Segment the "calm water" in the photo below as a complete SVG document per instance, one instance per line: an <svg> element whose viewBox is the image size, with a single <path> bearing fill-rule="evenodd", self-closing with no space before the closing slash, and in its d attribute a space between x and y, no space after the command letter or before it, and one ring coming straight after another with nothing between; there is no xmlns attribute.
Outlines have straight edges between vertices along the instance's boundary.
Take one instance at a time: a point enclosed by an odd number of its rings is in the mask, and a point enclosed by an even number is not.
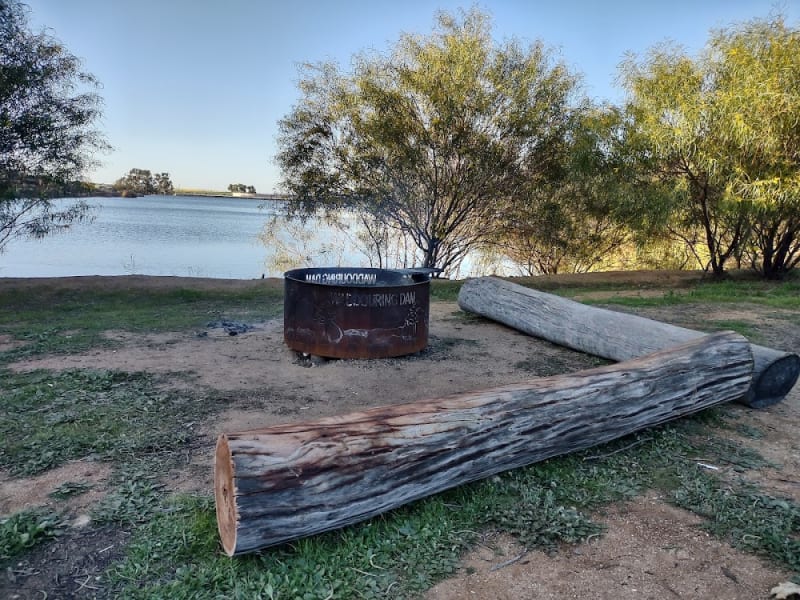
<svg viewBox="0 0 800 600"><path fill-rule="evenodd" d="M135 199L111 198L88 198L88 203L94 207L94 222L77 224L65 233L52 235L40 240L18 240L11 242L0 256L0 277L47 277L54 276L142 274L223 278L255 278L281 274L265 264L269 251L257 238L270 214L280 210L281 203L266 204L262 200L168 196L149 196Z"/></svg>

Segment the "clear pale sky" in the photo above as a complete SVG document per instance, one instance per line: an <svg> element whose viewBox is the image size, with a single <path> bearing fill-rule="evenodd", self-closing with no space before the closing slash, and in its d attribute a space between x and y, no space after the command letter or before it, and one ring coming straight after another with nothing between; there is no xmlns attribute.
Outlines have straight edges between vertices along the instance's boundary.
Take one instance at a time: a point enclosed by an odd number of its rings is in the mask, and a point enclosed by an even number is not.
<svg viewBox="0 0 800 600"><path fill-rule="evenodd" d="M90 176L91 181L112 183L133 167L169 172L176 187L223 190L234 181L255 186L259 192L278 191L281 175L274 162L278 120L287 114L297 99L297 64L332 59L347 67L352 56L365 49L385 50L392 46L402 32L427 33L432 30L436 11L471 7L472 3L435 0L24 0L29 5L31 24L37 30L47 26L103 85L106 112L100 126L114 150ZM599 100L621 101L623 95L615 83L617 67L627 51L640 54L667 38L695 52L704 46L709 30L781 11L793 25L800 21L800 0L493 0L475 4L493 17L495 39L541 40L556 51L572 69L583 74L586 93Z"/></svg>

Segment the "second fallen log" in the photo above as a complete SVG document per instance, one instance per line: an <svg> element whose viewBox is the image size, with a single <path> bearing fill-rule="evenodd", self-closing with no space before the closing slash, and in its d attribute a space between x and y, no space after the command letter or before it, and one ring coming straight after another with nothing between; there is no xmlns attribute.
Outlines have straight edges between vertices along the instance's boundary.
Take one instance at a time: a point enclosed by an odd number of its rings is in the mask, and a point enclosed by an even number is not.
<svg viewBox="0 0 800 600"><path fill-rule="evenodd" d="M459 292L458 303L463 310L484 316L529 334L566 347L616 361L623 361L703 337L705 333L634 315L586 305L572 300L525 287L496 277L481 277L466 281ZM780 402L790 391L800 377L800 358L797 354L751 344L755 364L752 384L740 402L754 408L764 408Z"/></svg>
<svg viewBox="0 0 800 600"><path fill-rule="evenodd" d="M737 333L721 333L694 340L682 346L623 363L491 389L407 404L382 407L298 424L278 425L255 431L223 434L218 437L215 459L215 492L218 527L224 549L232 556L358 522L420 498L507 470L599 444L742 396L750 384L753 366L749 343Z"/></svg>

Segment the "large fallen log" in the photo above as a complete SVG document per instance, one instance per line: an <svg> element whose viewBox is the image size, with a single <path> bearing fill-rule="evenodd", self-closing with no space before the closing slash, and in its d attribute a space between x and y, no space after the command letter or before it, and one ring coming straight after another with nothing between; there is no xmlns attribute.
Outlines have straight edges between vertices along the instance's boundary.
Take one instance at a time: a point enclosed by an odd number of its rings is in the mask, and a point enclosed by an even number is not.
<svg viewBox="0 0 800 600"><path fill-rule="evenodd" d="M534 336L580 351L616 361L627 360L703 337L704 333L633 315L591 306L553 295L527 288L511 282L493 277L482 277L465 281L458 296L459 306L464 310L484 316ZM800 359L799 355L751 344L754 361L753 380L747 394L739 401L753 408L764 408L780 402L795 384L800 374Z"/></svg>
<svg viewBox="0 0 800 600"><path fill-rule="evenodd" d="M355 523L420 498L503 471L613 440L629 433L735 399L746 392L752 375L752 359L749 343L740 335L731 332L708 336L673 349L630 361L572 374L532 380L528 382L432 400L389 406L298 424L279 425L251 432L223 434L218 437L215 459L215 492L218 527L225 553L232 556Z"/></svg>

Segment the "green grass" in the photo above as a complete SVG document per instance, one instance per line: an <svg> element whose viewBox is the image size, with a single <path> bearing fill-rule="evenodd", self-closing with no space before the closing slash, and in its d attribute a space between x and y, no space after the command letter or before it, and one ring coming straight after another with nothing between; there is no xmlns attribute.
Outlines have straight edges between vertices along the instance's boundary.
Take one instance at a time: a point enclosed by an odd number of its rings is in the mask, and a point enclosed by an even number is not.
<svg viewBox="0 0 800 600"><path fill-rule="evenodd" d="M800 575L800 505L787 499L775 498L750 485L743 484L735 487L721 486L718 480L709 475L695 473L681 476L681 486L674 495L677 505L692 511L706 518L704 528L714 535L727 541L735 547L761 555Z"/></svg>
<svg viewBox="0 0 800 600"><path fill-rule="evenodd" d="M443 301L454 302L458 299L458 294L464 281L456 281L444 279L431 279L430 296L432 301Z"/></svg>
<svg viewBox="0 0 800 600"><path fill-rule="evenodd" d="M82 370L69 370L61 372L38 371L27 373L2 372L3 410L0 414L0 466L15 475L33 475L75 459L90 458L122 464L145 457L158 457L164 461L192 440L193 434L186 424L196 421L216 410L217 403L211 398L163 391L160 386L161 379L148 374Z"/></svg>
<svg viewBox="0 0 800 600"><path fill-rule="evenodd" d="M79 352L94 346L106 346L112 344L101 334L108 330L120 330L136 332L174 331L205 327L208 322L221 319L258 321L276 317L282 309L283 291L273 286L264 285L242 290L227 291L221 290L202 291L190 289L162 290L112 290L108 291L60 289L43 291L39 287L34 295L29 290L11 289L0 291L0 304L4 309L0 314L0 332L24 342L24 346L0 354L0 364L37 354Z"/></svg>
<svg viewBox="0 0 800 600"><path fill-rule="evenodd" d="M644 297L634 296L615 296L596 301L586 301L590 303L615 304L632 307L649 307L672 306L690 303L751 303L781 309L800 310L800 281L792 279L784 282L752 281L748 280L741 281L733 280L700 282L687 288L668 290L661 296ZM579 290L573 288L565 290L565 295L575 295L595 291L587 289Z"/></svg>

